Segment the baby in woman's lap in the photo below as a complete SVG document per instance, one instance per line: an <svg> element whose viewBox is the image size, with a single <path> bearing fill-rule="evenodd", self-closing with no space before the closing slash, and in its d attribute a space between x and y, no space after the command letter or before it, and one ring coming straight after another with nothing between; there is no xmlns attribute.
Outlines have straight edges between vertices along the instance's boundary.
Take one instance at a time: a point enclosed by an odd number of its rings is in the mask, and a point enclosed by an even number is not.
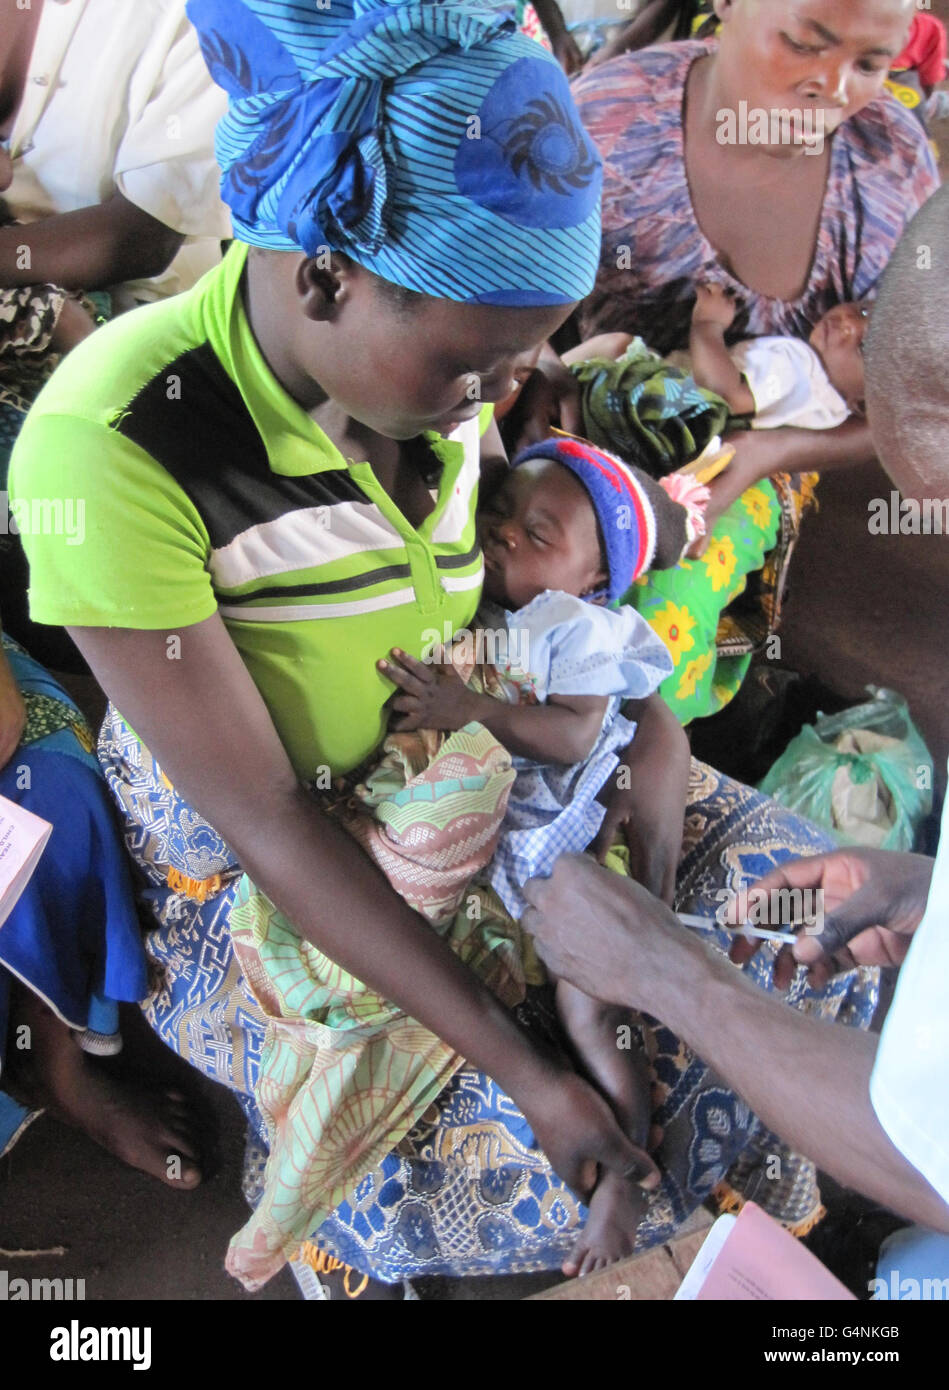
<svg viewBox="0 0 949 1390"><path fill-rule="evenodd" d="M525 450L480 513L485 569L484 599L472 635L475 660L486 653L497 659L463 683L456 660L421 662L397 650L379 668L401 688L392 701L395 730L459 730L470 724L483 724L513 756L515 774L493 861L481 875L516 922L524 912L523 887L529 878L548 875L560 853L586 851L597 838L605 810L598 797L610 781L637 729L622 713L623 701L650 698L673 667L664 643L632 608L606 608L645 570L673 566L702 527L701 508L707 493L689 480L675 479L664 488L585 441L563 436ZM628 1020L624 1011L596 1002L562 981L557 983L557 1010L581 1067L606 1095L633 1142L644 1149L649 1140L650 1076L644 1057L617 1048L618 1031ZM646 1204L642 1188L634 1181L605 1174L593 1195L589 1222L565 1271L587 1273L630 1252Z"/></svg>

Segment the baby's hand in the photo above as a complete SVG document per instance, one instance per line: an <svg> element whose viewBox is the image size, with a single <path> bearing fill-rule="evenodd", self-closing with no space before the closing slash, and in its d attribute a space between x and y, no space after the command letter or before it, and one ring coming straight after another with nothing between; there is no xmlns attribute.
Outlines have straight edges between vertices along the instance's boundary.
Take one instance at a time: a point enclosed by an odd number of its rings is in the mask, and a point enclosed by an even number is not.
<svg viewBox="0 0 949 1390"><path fill-rule="evenodd" d="M477 718L475 707L477 698L466 686L449 662L423 663L399 649L393 649L388 660L382 659L377 663L379 671L395 684L399 691L388 703L404 717L392 722L394 731L406 732L424 728L450 731L460 729Z"/></svg>
<svg viewBox="0 0 949 1390"><path fill-rule="evenodd" d="M714 324L726 329L732 326L737 310L737 306L732 292L722 285L713 283L699 285L692 317L692 324Z"/></svg>

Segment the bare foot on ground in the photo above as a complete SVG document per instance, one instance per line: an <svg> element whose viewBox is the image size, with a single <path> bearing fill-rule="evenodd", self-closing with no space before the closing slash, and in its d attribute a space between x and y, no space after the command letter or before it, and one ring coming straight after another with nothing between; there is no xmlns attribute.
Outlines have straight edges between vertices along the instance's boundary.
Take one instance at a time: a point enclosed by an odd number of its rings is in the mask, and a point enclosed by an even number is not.
<svg viewBox="0 0 949 1390"><path fill-rule="evenodd" d="M11 1014L15 1026L29 1025L31 1045L28 1050L7 1049L8 1068L3 1079L18 1100L35 1108L44 1107L56 1118L79 1129L125 1163L177 1188L194 1189L202 1179L193 1106L177 1089L149 1090L111 1075L107 1064L90 1059L79 1047L76 1034L30 992L20 986L13 995Z"/></svg>

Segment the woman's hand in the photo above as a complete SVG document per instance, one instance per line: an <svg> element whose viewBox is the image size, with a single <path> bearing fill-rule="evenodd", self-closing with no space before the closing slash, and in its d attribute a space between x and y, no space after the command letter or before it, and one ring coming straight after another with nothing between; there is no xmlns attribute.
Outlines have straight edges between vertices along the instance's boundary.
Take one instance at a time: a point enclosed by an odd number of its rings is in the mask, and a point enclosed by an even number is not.
<svg viewBox="0 0 949 1390"><path fill-rule="evenodd" d="M824 472L857 465L875 457L870 429L865 421L852 418L835 429L823 431L789 427L740 431L727 435L726 443L735 449L735 455L725 470L708 485L712 496L708 512L707 538L714 523L749 487L778 473ZM699 557L709 545L706 538L695 543L688 553L691 558Z"/></svg>
<svg viewBox="0 0 949 1390"><path fill-rule="evenodd" d="M408 732L423 728L450 731L460 729L477 718L477 698L466 686L449 661L422 662L399 649L392 649L389 660L383 659L377 663L379 671L394 683L400 691L389 702L391 708L404 716L391 724L397 732Z"/></svg>
<svg viewBox="0 0 949 1390"><path fill-rule="evenodd" d="M591 53L585 61L585 70L595 68L627 51L625 46L614 40L605 43Z"/></svg>
<svg viewBox="0 0 949 1390"><path fill-rule="evenodd" d="M622 828L629 853L631 876L657 897L672 905L676 873L682 845L684 816L688 793L690 758L688 741L676 718L657 694L642 703L635 716L639 722L636 739L625 751L608 794L606 814L592 849L602 865L618 829Z"/></svg>
<svg viewBox="0 0 949 1390"><path fill-rule="evenodd" d="M551 36L552 50L567 77L571 77L582 68L584 60L576 41L569 32L564 29Z"/></svg>
<svg viewBox="0 0 949 1390"><path fill-rule="evenodd" d="M609 1105L597 1091L573 1071L551 1067L550 1081L530 1087L527 1095L514 1097L532 1128L538 1145L562 1180L585 1201L589 1201L601 1168L632 1177L647 1190L655 1189L660 1179L659 1169L647 1152L632 1143L623 1133Z"/></svg>
<svg viewBox="0 0 949 1390"><path fill-rule="evenodd" d="M582 433L582 413L580 384L551 347L546 345L538 362L505 419L504 432L511 457L520 450L548 438L553 427L569 433Z"/></svg>
<svg viewBox="0 0 949 1390"><path fill-rule="evenodd" d="M20 742L26 725L26 710L24 701L5 654L0 650L0 770L6 766Z"/></svg>
<svg viewBox="0 0 949 1390"><path fill-rule="evenodd" d="M776 472L782 471L787 459L788 437L807 432L794 430L750 430L729 434L726 443L735 450L735 455L725 469L709 483L710 500L706 510L706 534L694 542L687 552L687 558L699 558L709 547L713 527L725 512L751 487Z"/></svg>
<svg viewBox="0 0 949 1390"><path fill-rule="evenodd" d="M729 466L708 484L709 500L705 509L706 534L697 537L686 552L686 559L699 559L707 551L712 539L712 532L717 522L734 504L750 484L744 483L740 468L735 471L735 459Z"/></svg>
<svg viewBox="0 0 949 1390"><path fill-rule="evenodd" d="M784 901L792 903L785 890L800 890L804 907L818 905L816 929L807 928L793 946L784 946L776 959L774 977L779 988L787 988L798 964L807 966L812 985L820 989L833 974L860 965L900 965L906 956L913 935L924 915L934 863L924 856L884 850L846 849L789 862L768 874L747 892L747 909L762 926L781 926L770 920L771 893L784 893ZM731 948L731 959L740 964L750 959L760 943L739 938ZM725 920L736 924L746 905L741 899L730 904Z"/></svg>

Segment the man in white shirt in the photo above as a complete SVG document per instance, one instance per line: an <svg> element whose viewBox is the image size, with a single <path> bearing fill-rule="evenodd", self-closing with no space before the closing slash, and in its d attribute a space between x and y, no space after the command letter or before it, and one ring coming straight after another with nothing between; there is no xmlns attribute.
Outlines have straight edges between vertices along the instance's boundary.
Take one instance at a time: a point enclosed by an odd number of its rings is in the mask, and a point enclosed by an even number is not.
<svg viewBox="0 0 949 1390"><path fill-rule="evenodd" d="M725 1078L769 1128L840 1181L933 1232L949 1233L949 1014L945 994L949 971L949 805L937 859L875 851L844 850L786 864L758 884L762 903L774 887L821 888L826 922L821 936L802 936L778 961L775 980L788 982L796 962L808 966L817 980L856 964L904 964L882 1038L801 1015L753 984L681 927L671 910L636 883L602 869L588 856L563 857L549 880L528 884L526 926L550 970L604 1001L641 1008L658 1017ZM936 193L908 228L891 262L875 309L867 362L868 413L881 461L906 498L949 497L949 383L944 370L949 320L949 186ZM736 941L733 957L746 959L753 946ZM931 1273L949 1275L949 1263Z"/></svg>

